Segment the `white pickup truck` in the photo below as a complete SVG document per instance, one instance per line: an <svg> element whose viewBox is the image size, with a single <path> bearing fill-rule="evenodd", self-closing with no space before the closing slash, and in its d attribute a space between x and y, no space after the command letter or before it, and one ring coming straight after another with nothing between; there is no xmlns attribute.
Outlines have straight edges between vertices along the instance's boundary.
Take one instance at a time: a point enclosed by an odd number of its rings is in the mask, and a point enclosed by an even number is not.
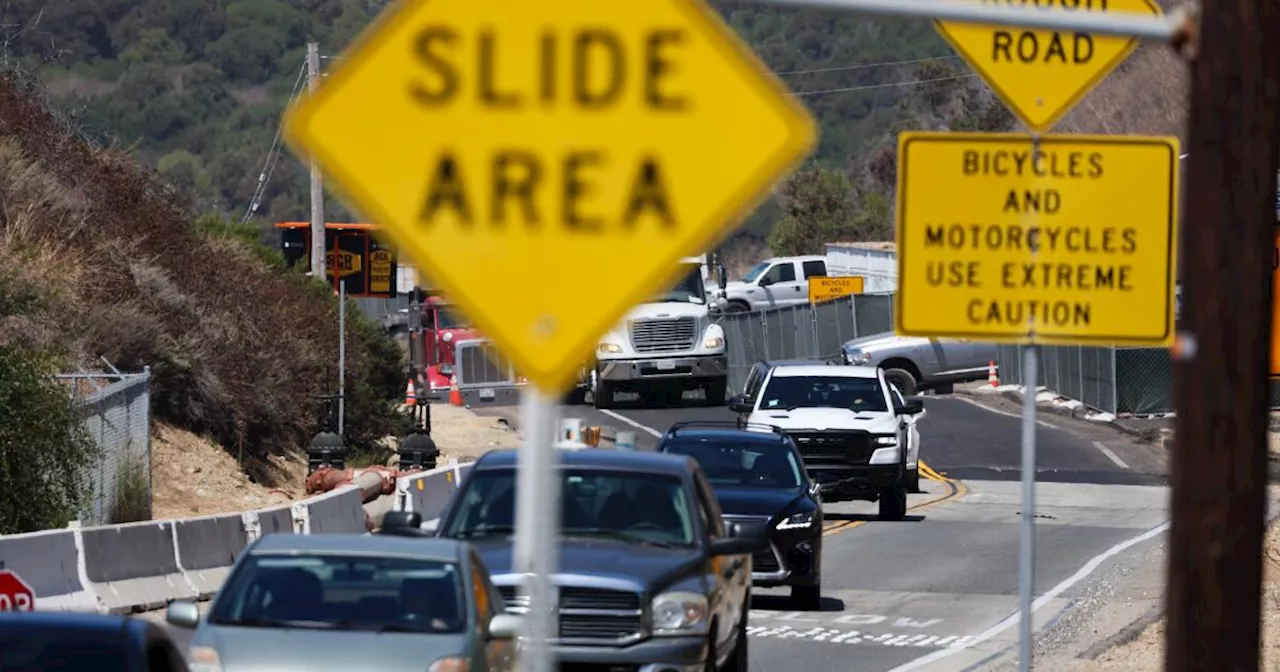
<svg viewBox="0 0 1280 672"><path fill-rule="evenodd" d="M723 307L723 298L708 295L705 282L709 266L702 257L688 257L680 262L686 269L679 284L648 302L635 306L623 321L601 339L595 353L593 366L585 367L583 386L591 392L595 408L612 408L617 392L632 392L648 397L659 394L674 397L677 401L685 390L703 390L708 405L719 406L725 404L728 372L724 330L713 319ZM716 264L715 275L723 282L723 266Z"/></svg>
<svg viewBox="0 0 1280 672"><path fill-rule="evenodd" d="M809 303L809 277L828 276L827 259L819 254L806 256L776 257L761 262L747 272L742 281L728 282L725 287L726 310L731 313L748 312Z"/></svg>

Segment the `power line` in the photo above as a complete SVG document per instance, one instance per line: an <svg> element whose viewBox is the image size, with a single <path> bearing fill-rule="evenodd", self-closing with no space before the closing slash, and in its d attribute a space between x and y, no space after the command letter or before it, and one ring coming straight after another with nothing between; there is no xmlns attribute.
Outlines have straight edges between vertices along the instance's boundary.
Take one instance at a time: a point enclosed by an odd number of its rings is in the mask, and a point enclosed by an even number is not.
<svg viewBox="0 0 1280 672"><path fill-rule="evenodd" d="M976 77L977 73L936 78L868 85L801 92L793 92L793 95L799 97L861 91L906 86L912 86L929 83L965 79Z"/></svg>
<svg viewBox="0 0 1280 672"><path fill-rule="evenodd" d="M891 61L845 66L774 72L779 76L785 76L861 70L882 67L905 65L959 59L956 55L945 56L896 61Z"/></svg>
<svg viewBox="0 0 1280 672"><path fill-rule="evenodd" d="M241 222L247 222L256 212L260 204L280 156L282 148L280 143L283 119L278 123L273 140L264 160L255 190ZM306 73L305 58L289 97L289 104L293 101L299 93L301 85Z"/></svg>

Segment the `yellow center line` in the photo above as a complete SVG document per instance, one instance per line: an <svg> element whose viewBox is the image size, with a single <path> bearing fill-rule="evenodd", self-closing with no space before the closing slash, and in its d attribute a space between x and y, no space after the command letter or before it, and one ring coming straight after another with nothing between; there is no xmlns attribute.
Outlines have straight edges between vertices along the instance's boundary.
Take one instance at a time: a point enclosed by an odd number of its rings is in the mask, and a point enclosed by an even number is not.
<svg viewBox="0 0 1280 672"><path fill-rule="evenodd" d="M942 497L908 507L907 511L921 511L964 496L968 491L967 487L960 481L940 477L934 480L948 484L949 492ZM868 520L856 520L852 521L844 521L831 525L824 525L823 536L832 536L866 524Z"/></svg>

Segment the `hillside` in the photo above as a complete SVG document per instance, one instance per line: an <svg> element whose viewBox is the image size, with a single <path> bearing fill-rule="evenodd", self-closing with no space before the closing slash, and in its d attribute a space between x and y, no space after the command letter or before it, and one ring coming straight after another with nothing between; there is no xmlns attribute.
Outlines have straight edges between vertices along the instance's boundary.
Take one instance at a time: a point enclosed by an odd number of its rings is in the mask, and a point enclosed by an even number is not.
<svg viewBox="0 0 1280 672"><path fill-rule="evenodd" d="M181 197L140 170L128 152L97 147L44 105L40 85L11 71L0 72L0 255L7 262L0 266L0 354L37 362L46 371L101 368L101 357L125 372L150 368L153 417L209 437L236 454L253 480L270 485L278 476L267 457L297 449L314 433L318 395L333 388L337 356L337 302L328 286L284 268L280 255L257 244L255 233L214 218L194 219ZM358 446L368 446L407 427L395 403L404 390L403 354L384 332L349 309L347 435ZM6 408L7 433L0 436L0 456L11 468L4 473L41 472L13 466L55 458L28 449L56 429L39 409L4 404L12 386L0 383L0 407ZM6 483L0 508L22 505L27 493L12 488L41 488L38 478L25 485ZM67 471L56 463L49 473Z"/></svg>
<svg viewBox="0 0 1280 672"><path fill-rule="evenodd" d="M280 113L299 81L308 39L318 41L325 56L337 55L385 3L366 0L183 0L11 0L0 5L0 26L10 27L4 41L8 56L40 74L62 107L95 139L131 148L135 156L191 198L199 211L214 210L240 218L256 196L259 177L271 154ZM922 65L950 66L958 62L927 22L871 20L858 16L719 3L723 16L810 107L821 123L822 141L816 158L838 168L868 148L901 115L899 109ZM309 200L307 172L286 151L259 195L261 223L306 217ZM777 203L769 203L743 230L761 240L778 216ZM333 200L326 207L330 221L351 216Z"/></svg>

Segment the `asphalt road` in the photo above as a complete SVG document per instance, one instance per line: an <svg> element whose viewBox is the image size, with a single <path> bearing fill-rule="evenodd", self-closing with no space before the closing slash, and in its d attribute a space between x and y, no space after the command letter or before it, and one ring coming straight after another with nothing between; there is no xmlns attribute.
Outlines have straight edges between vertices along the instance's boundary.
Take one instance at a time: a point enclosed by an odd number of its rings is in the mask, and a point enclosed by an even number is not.
<svg viewBox="0 0 1280 672"><path fill-rule="evenodd" d="M908 519L900 522L877 521L874 503L832 504L824 551L824 602L820 612L793 611L784 590L756 590L750 617L750 662L755 670L803 669L809 672L866 672L976 669L1017 645L1020 419L1006 404L956 395L926 399L927 414L920 422L922 460L946 477L921 482L925 493L910 495ZM1168 498L1153 449L1108 428L1066 418L1045 415L1038 426L1037 551L1036 564L1037 628L1050 624L1071 608L1074 598L1098 592L1090 584L1095 571L1161 540ZM734 419L728 409L694 405L673 408L633 407L601 412L587 406L565 408L565 417L581 417L589 424L634 430L642 448L651 446L674 421ZM515 416L515 408L493 408L482 412ZM174 638L184 645L190 634L173 630Z"/></svg>
<svg viewBox="0 0 1280 672"><path fill-rule="evenodd" d="M752 669L858 672L974 669L1017 644L1018 549L1020 512L1021 419L1016 406L999 400L952 395L926 398L927 415L920 420L921 459L946 480L925 482L926 493L910 497L911 515L899 523L877 521L874 503L833 504L829 517L851 521L826 533L823 610L816 612L792 611L784 590L757 590L750 619ZM1137 551L1159 541L1166 516L1167 494L1156 450L1103 425L1046 414L1037 423L1037 548L1035 590L1041 598L1035 620L1037 628L1058 618L1089 588L1092 572L1107 563L1105 556ZM706 408L689 399L684 407L658 407L634 404L603 412L586 405L563 409L565 417L580 417L588 424L635 431L641 448L649 447L676 421L734 419L725 408Z"/></svg>

